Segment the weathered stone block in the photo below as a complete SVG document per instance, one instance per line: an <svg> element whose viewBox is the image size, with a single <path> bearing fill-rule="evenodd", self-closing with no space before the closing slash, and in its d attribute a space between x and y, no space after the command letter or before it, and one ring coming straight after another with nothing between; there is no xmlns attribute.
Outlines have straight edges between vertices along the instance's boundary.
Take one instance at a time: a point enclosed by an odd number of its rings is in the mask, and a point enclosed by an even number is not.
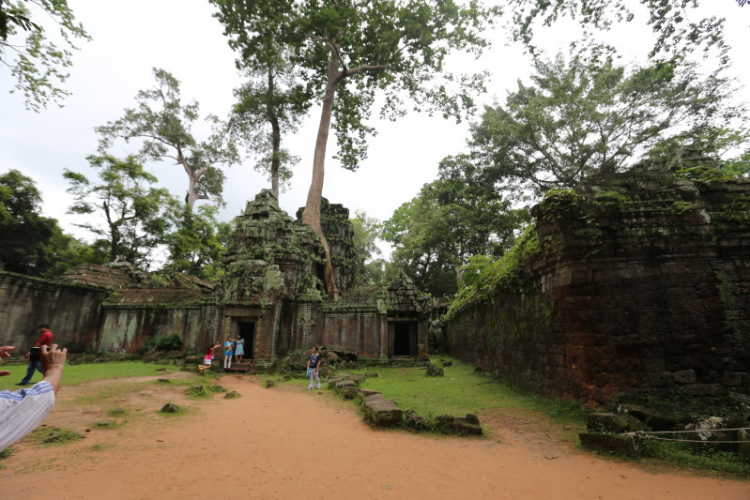
<svg viewBox="0 0 750 500"><path fill-rule="evenodd" d="M351 380L343 380L334 384L334 387L336 391L342 392L348 387L355 387L356 389L357 383Z"/></svg>
<svg viewBox="0 0 750 500"><path fill-rule="evenodd" d="M431 363L427 365L426 374L426 376L431 377L445 376L444 375L444 370L443 368L438 366Z"/></svg>
<svg viewBox="0 0 750 500"><path fill-rule="evenodd" d="M380 394L375 394L365 398L364 402L365 420L372 425L376 427L393 427L401 424L403 420L403 412L396 404L391 401L387 400Z"/></svg>
<svg viewBox="0 0 750 500"><path fill-rule="evenodd" d="M328 388L330 389L334 389L337 383L341 382L344 379L341 377L329 377L328 380Z"/></svg>
<svg viewBox="0 0 750 500"><path fill-rule="evenodd" d="M691 384L696 382L696 376L694 370L690 369L691 370L685 370L674 372L673 375L675 382L681 384Z"/></svg>

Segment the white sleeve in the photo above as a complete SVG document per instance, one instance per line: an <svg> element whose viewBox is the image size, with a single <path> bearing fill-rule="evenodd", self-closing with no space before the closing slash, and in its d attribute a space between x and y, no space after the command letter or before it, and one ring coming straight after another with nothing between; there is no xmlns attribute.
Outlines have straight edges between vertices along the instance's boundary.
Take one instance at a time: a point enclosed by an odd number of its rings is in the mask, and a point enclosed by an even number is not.
<svg viewBox="0 0 750 500"><path fill-rule="evenodd" d="M13 392L5 390L0 392L0 451L6 448L41 424L55 405L55 392L50 382L42 381L29 388Z"/></svg>

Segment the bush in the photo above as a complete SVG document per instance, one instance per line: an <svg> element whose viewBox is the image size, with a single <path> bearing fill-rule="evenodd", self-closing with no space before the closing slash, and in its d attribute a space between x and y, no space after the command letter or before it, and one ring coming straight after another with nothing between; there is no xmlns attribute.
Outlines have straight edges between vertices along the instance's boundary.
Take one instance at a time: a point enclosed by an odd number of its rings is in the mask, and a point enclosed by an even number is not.
<svg viewBox="0 0 750 500"><path fill-rule="evenodd" d="M183 347L183 341L179 334L173 332L172 334L159 336L146 340L143 345L143 351L149 351L153 350L162 351L166 351L181 350Z"/></svg>

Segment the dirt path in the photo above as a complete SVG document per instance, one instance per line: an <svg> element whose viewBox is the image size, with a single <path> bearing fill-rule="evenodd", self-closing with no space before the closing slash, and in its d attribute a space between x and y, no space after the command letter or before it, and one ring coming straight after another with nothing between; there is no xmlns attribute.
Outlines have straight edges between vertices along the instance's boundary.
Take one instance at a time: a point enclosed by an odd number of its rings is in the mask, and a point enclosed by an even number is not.
<svg viewBox="0 0 750 500"><path fill-rule="evenodd" d="M42 449L23 442L15 446L16 454L0 463L0 500L55 498L60 500L95 499L117 500L206 499L296 499L315 500L420 499L669 500L750 499L750 482L646 472L633 467L570 451L563 445L537 437L514 434L507 439L499 428L492 439L431 438L399 432L375 431L366 426L351 406L318 393L290 387L263 389L258 379L232 376L223 377L220 384L243 395L237 399L224 399L221 394L195 405L192 412L169 420L150 412L158 398L175 397L175 390L154 385L128 397L128 405L141 398L145 415L115 430L92 429L80 443ZM103 417L94 410L84 413L64 403L84 389L68 388L48 423L70 427L90 425Z"/></svg>

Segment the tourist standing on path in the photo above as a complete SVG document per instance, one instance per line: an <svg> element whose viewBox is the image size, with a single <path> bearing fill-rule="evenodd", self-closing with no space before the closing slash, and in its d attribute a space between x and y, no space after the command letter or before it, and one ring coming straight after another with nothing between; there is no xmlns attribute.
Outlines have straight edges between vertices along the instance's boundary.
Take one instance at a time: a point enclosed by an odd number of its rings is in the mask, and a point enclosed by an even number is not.
<svg viewBox="0 0 750 500"><path fill-rule="evenodd" d="M55 405L55 396L60 386L67 350L58 350L57 345L53 344L49 349L46 345L41 345L39 354L41 369L44 374L43 380L37 383L33 387L12 392L7 390L0 391L0 451L6 448L41 424ZM14 346L0 347L0 364L3 357L9 357ZM9 371L0 371L0 376L10 375Z"/></svg>
<svg viewBox="0 0 750 500"><path fill-rule="evenodd" d="M308 390L313 389L313 383L314 379L317 380L317 388L320 389L321 385L319 375L319 371L321 356L318 352L318 347L312 347L312 352L308 361L307 365L310 375Z"/></svg>
<svg viewBox="0 0 750 500"><path fill-rule="evenodd" d="M235 363L241 363L243 359L244 355L244 339L238 334L235 341Z"/></svg>
<svg viewBox="0 0 750 500"><path fill-rule="evenodd" d="M233 352L233 343L231 335L227 337L226 341L224 344L224 368L226 372L231 368Z"/></svg>
<svg viewBox="0 0 750 500"><path fill-rule="evenodd" d="M38 328L40 335L27 356L29 362L26 375L17 385L28 385L33 377L35 371L38 370L43 374L39 353L41 346L45 346L49 347L52 343L53 335L49 328L49 324L40 324Z"/></svg>

